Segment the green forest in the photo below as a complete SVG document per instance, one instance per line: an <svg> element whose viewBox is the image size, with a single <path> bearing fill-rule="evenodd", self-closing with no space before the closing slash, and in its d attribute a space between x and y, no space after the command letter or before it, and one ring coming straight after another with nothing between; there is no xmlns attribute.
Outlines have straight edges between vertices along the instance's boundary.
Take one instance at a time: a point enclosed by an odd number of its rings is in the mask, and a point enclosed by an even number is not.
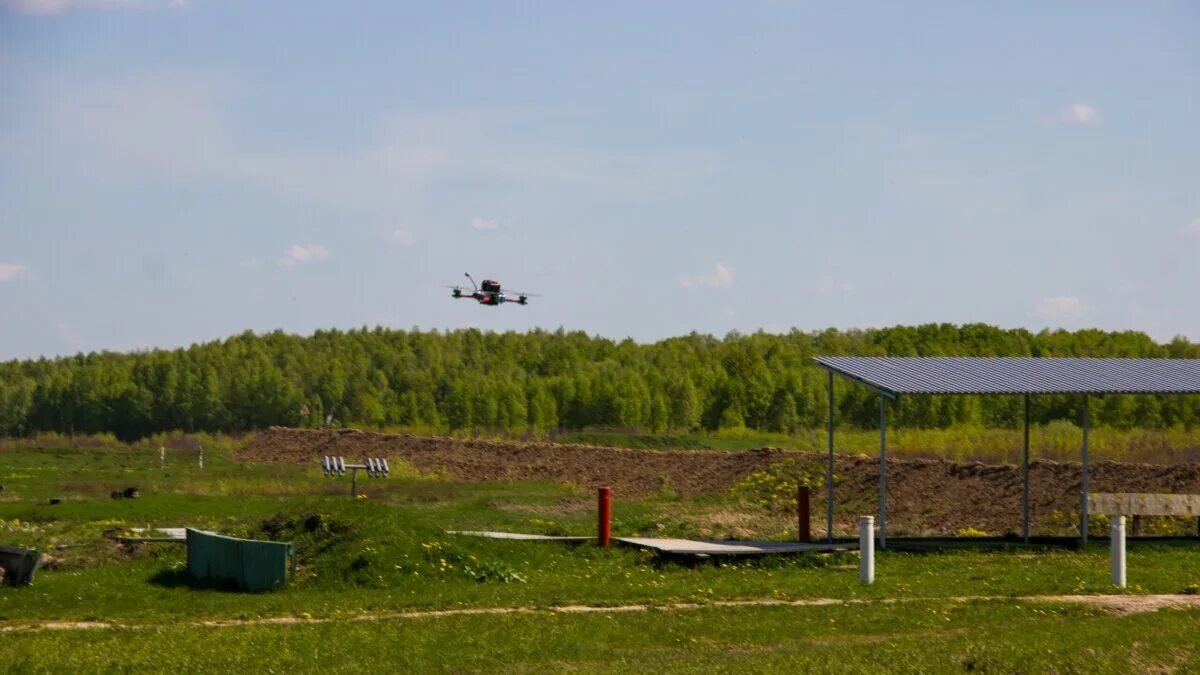
<svg viewBox="0 0 1200 675"><path fill-rule="evenodd" d="M1034 332L981 325L932 324L913 327L714 336L695 334L644 344L565 331L516 333L374 329L320 331L307 338L278 332L258 335L251 332L183 349L91 354L0 363L0 435L111 433L127 441L166 431L240 432L275 425L321 426L332 416L334 425L405 427L433 432L484 432L533 433L608 428L645 432L746 429L789 433L825 425L828 400L824 373L810 361L814 355L1160 357L1200 358L1200 346L1181 337L1162 345L1143 333L1091 330ZM958 425L1011 428L1019 423L1022 407L1018 397L905 397L893 404L892 423L903 428L943 428ZM1118 428L1192 428L1200 422L1200 397L1111 396L1091 402L1095 423ZM877 400L868 389L839 382L835 394L840 424L871 428L878 420ZM1036 423L1078 418L1078 397L1038 396L1032 403Z"/></svg>

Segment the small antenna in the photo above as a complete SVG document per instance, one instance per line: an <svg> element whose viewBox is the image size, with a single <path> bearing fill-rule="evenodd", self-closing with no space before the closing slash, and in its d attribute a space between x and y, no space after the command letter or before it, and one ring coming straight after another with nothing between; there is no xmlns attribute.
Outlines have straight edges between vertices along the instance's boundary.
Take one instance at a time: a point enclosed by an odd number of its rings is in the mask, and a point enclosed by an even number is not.
<svg viewBox="0 0 1200 675"><path fill-rule="evenodd" d="M464 277L465 275L471 282L475 291L478 291L478 287L469 273L464 273Z"/></svg>

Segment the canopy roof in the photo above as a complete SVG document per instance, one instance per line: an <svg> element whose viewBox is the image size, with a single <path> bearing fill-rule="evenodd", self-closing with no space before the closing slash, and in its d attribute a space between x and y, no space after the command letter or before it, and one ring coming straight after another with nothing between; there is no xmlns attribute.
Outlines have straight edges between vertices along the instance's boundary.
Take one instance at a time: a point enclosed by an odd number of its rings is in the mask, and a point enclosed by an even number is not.
<svg viewBox="0 0 1200 675"><path fill-rule="evenodd" d="M821 356L814 359L820 366L866 385L887 396L893 397L905 394L1200 394L1200 359L1050 358L986 357L833 357Z"/></svg>

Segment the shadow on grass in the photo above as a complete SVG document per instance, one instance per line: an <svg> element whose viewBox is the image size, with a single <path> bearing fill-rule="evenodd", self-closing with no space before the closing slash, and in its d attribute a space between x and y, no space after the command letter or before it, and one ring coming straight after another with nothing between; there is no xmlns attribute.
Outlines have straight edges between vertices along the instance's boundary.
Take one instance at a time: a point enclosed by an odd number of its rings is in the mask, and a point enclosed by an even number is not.
<svg viewBox="0 0 1200 675"><path fill-rule="evenodd" d="M196 590L206 590L230 592L242 592L234 580L198 579L193 578L185 568L170 567L159 571L149 578L150 583L168 589L185 588Z"/></svg>

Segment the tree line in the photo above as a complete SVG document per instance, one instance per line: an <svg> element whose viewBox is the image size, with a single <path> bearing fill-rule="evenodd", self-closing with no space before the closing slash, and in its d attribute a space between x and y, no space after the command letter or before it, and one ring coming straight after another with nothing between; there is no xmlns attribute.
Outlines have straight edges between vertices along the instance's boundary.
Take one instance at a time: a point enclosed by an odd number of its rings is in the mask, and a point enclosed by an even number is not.
<svg viewBox="0 0 1200 675"><path fill-rule="evenodd" d="M1033 331L979 325L932 324L912 327L715 336L695 334L644 344L560 330L496 333L471 329L447 332L374 328L320 331L307 338L278 332L240 335L183 349L91 354L0 363L0 435L113 433L126 441L165 431L237 432L277 425L318 426L327 423L364 426L400 426L441 432L466 430L546 433L555 430L616 428L649 432L736 429L788 432L825 425L828 401L824 372L810 361L814 355L1159 357L1200 358L1200 345L1179 337L1162 345L1141 332ZM971 425L1008 428L1019 424L1023 408L1020 397L927 396L903 397L892 406L890 422L901 427L926 428ZM1108 396L1091 403L1094 422L1121 428L1193 427L1200 422L1200 396ZM840 423L868 428L878 423L878 402L870 390L839 381L834 394ZM1037 396L1032 409L1035 422L1078 418L1079 397Z"/></svg>

